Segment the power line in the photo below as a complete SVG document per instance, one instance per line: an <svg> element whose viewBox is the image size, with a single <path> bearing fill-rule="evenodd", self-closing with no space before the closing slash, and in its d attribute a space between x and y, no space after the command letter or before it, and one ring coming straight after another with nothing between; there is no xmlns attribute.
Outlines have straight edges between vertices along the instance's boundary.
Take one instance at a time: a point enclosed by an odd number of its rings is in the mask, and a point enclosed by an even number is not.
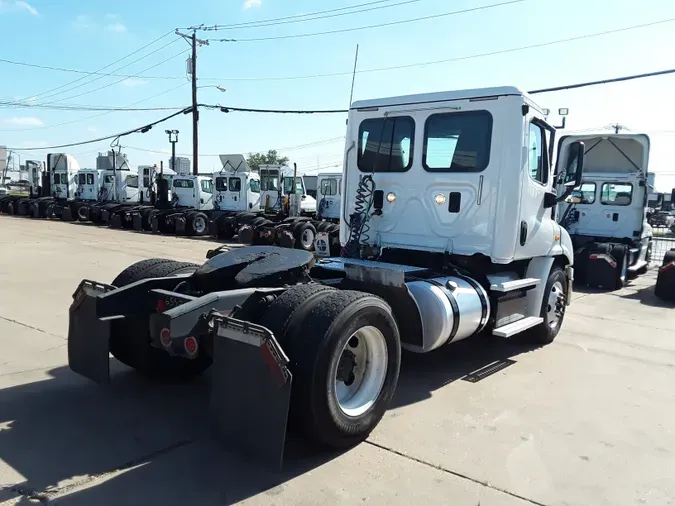
<svg viewBox="0 0 675 506"><path fill-rule="evenodd" d="M277 148L271 148L275 151L295 151L317 146L331 144L340 141L344 141L345 137L342 136L332 138L305 144L287 147ZM160 154L171 154L169 151L155 150L130 146L126 146L127 149ZM199 157L215 157L220 156L220 154L200 154ZM266 152L270 149L264 150L253 150L246 153ZM192 156L192 153L177 153L178 156Z"/></svg>
<svg viewBox="0 0 675 506"><path fill-rule="evenodd" d="M377 0L360 4L327 10L317 11L310 13L287 16L262 20L245 22L229 25L221 25L225 28L229 28L269 22L293 19L341 11L372 5L386 3L394 0ZM179 28L182 30L209 29L202 24L185 28Z"/></svg>
<svg viewBox="0 0 675 506"><path fill-rule="evenodd" d="M164 111L181 109L181 107L172 107L168 106L162 107L150 107L142 108L124 107L81 105L53 105L34 104L18 102L8 102L0 101L0 107L11 109L31 109L60 110L81 112L92 111L123 112ZM188 83L183 83L180 87ZM160 95L154 95L153 98Z"/></svg>
<svg viewBox="0 0 675 506"><path fill-rule="evenodd" d="M124 81L126 79L120 79L113 82L81 93L64 98L58 99L51 102L46 102L41 105L51 105L62 101L67 100L90 94L95 92L118 84ZM138 73L140 78L140 74L157 67L190 51L189 49L185 49L164 60L163 60L158 63L146 68Z"/></svg>
<svg viewBox="0 0 675 506"><path fill-rule="evenodd" d="M305 22L356 14L399 6L418 2L423 0L405 0L394 4L386 5L381 5L355 10L351 12L341 12L313 17L306 19L284 20L283 19L272 20L268 22L263 21L228 25L216 25L208 26L200 25L193 27L187 28L187 30L195 30L212 31L229 30L253 28L262 28L272 26ZM355 7L336 9L343 11L348 9L352 9ZM371 3L382 3L381 1Z"/></svg>
<svg viewBox="0 0 675 506"><path fill-rule="evenodd" d="M323 114L344 113L349 111L342 109L314 110L291 110L269 109L242 108L226 106L203 104L199 104L200 107L204 107L208 109L220 109L221 112L228 113L233 111L236 112L264 113L285 114Z"/></svg>
<svg viewBox="0 0 675 506"><path fill-rule="evenodd" d="M326 31L320 32L263 37L240 39L206 39L210 42L250 42L310 37L314 36L349 32L361 30L391 26L420 21L444 17L471 12L486 10L491 8L524 2L525 0L509 0L498 3L489 5L470 8L427 16L384 23Z"/></svg>
<svg viewBox="0 0 675 506"><path fill-rule="evenodd" d="M607 84L651 77L671 74L675 73L675 69L669 69L665 70L652 72L619 77L595 81L593 81L568 85L534 90L527 92L530 94L546 93L551 92L575 89L603 84Z"/></svg>
<svg viewBox="0 0 675 506"><path fill-rule="evenodd" d="M161 40L171 34L173 32L168 32L138 49L115 61L105 66L90 74L97 74L101 71L114 65L134 55ZM69 86L86 78L88 76L84 76L59 86L33 96L36 98L44 96L44 95L53 96L52 92ZM1 61L17 65L21 65L22 64L8 60L0 60ZM32 66L39 67L38 65L26 64L26 66ZM73 90L82 85L72 88ZM154 52L146 56L146 57L154 53ZM136 62L132 62L130 65ZM162 48L167 46L162 46Z"/></svg>
<svg viewBox="0 0 675 506"><path fill-rule="evenodd" d="M113 112L127 111L140 111L163 110L181 110L185 107L161 108L133 108L132 106L142 103L166 94L178 89L188 84L189 83L182 83L182 84L159 93L127 105L129 106L109 110L100 114L85 117L74 120L51 125L22 129L5 129L0 131L16 132L40 130L58 127L104 116ZM93 110L102 110L100 109L90 109Z"/></svg>
<svg viewBox="0 0 675 506"><path fill-rule="evenodd" d="M662 20L643 24L629 26L616 29L582 35L569 38L561 39L500 50L456 57L446 59L367 69L357 69L356 74L395 70L460 61L538 48L619 33L653 26L673 22L675 18ZM353 71L349 71L295 76L270 76L248 77L200 77L200 81L251 81L298 80L352 75ZM185 76L143 76L127 74L107 73L103 74L75 69L51 67L51 70L79 73L91 75L100 75L104 77L139 78L157 80L170 80L185 79ZM49 68L44 66L31 64L24 64L28 66L33 66L41 68ZM12 63L21 64L17 62Z"/></svg>
<svg viewBox="0 0 675 506"><path fill-rule="evenodd" d="M116 139L135 133L145 133L155 126L181 114L189 114L192 110L191 106L167 116L148 124L129 130L119 133L97 138L92 140L82 141L59 145L42 147L18 148L10 147L6 149L16 151L36 151L58 149L95 143L111 139Z"/></svg>

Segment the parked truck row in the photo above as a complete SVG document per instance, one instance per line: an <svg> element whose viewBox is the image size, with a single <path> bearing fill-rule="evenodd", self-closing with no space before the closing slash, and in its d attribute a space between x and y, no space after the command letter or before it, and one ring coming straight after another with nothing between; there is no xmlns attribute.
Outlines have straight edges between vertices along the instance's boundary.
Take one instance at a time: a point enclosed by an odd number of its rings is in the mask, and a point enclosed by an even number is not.
<svg viewBox="0 0 675 506"><path fill-rule="evenodd" d="M331 245L333 250L339 250L339 218L341 173L318 174L318 203L306 190L303 177L288 167L265 165L255 171L250 169L243 155L221 155L222 169L212 174L186 175L153 166L139 166L136 172L131 171L125 159L112 151L113 166L106 169L81 169L74 156L63 153L48 155L46 166L39 165L30 176L28 195L0 195L0 212L38 218L61 219L67 221L87 221L112 227L167 234L200 236L207 235L226 240L236 238L246 244L273 244L312 251L317 237L323 237L322 244Z"/></svg>

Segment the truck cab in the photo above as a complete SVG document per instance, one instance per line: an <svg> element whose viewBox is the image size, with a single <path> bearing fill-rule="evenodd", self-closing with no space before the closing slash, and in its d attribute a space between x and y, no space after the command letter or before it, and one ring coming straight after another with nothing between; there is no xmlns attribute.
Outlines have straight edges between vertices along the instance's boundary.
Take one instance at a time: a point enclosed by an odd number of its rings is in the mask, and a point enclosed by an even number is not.
<svg viewBox="0 0 675 506"><path fill-rule="evenodd" d="M75 193L75 197L80 200L95 201L98 197L98 192L102 183L101 179L103 175L101 171L94 169L88 169L86 168L79 171L77 175L77 185Z"/></svg>
<svg viewBox="0 0 675 506"><path fill-rule="evenodd" d="M214 192L214 209L222 211L243 211L258 212L261 208L260 204L261 200L260 191L260 176L254 172L229 172L221 171L214 174L215 189Z"/></svg>
<svg viewBox="0 0 675 506"><path fill-rule="evenodd" d="M260 165L261 195L261 203L262 207L271 211L282 211L288 196L294 192L301 195L300 211L302 215L314 215L316 211L316 200L307 193L303 177L296 175L294 184L293 169L286 166L278 165Z"/></svg>
<svg viewBox="0 0 675 506"><path fill-rule="evenodd" d="M213 179L211 175L199 175L195 176L177 175L173 177L172 186L172 199L177 207L185 207L203 211L207 211L212 210L214 206L213 199Z"/></svg>
<svg viewBox="0 0 675 506"><path fill-rule="evenodd" d="M317 197L318 201L317 208L317 219L322 220L328 220L338 222L340 217L341 190L342 172L325 172L318 174L317 181Z"/></svg>
<svg viewBox="0 0 675 506"><path fill-rule="evenodd" d="M57 155L51 155L54 162L50 167L51 183L51 197L58 199L74 199L77 190L78 180L77 176L80 170L78 162L72 155L66 154L59 154Z"/></svg>
<svg viewBox="0 0 675 506"><path fill-rule="evenodd" d="M650 259L653 230L648 222L649 176L648 171L650 140L646 134L630 134L596 133L580 135L569 135L561 137L559 145L562 153L571 142L584 142L586 151L583 178L580 187L573 192L568 202L559 203L558 210L561 224L570 234L580 266L588 267L579 270L579 280L591 281L591 285L618 288L624 285L627 272L644 272ZM608 264L616 271L616 279L612 278L611 270L606 274L596 266ZM559 156L559 165L563 175L566 161L564 154ZM585 276L587 270L592 277Z"/></svg>

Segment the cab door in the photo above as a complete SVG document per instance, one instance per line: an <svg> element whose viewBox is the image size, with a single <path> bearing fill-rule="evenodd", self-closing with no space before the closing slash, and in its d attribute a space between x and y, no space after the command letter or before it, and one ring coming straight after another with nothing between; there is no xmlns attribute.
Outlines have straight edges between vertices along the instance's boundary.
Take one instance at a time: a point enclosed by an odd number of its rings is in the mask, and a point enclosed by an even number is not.
<svg viewBox="0 0 675 506"><path fill-rule="evenodd" d="M545 208L544 203L545 195L551 191L552 185L552 179L549 143L551 138L552 128L539 118L526 115L524 129L524 158L522 163L521 178L520 218L518 225L516 241L516 258L530 258L546 254L551 248L555 233L552 217L552 208Z"/></svg>

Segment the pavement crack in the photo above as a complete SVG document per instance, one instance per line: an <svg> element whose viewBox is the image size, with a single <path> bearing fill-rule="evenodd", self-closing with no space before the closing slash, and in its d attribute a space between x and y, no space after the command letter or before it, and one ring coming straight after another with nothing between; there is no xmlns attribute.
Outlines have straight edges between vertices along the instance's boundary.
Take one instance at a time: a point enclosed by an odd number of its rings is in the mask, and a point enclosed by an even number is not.
<svg viewBox="0 0 675 506"><path fill-rule="evenodd" d="M138 466L148 461L194 443L197 440L191 439L184 439L171 444L167 446L140 456L128 461L109 470L94 474L91 474L78 480L74 480L66 485L50 488L42 493L45 497L50 498L56 496L61 496L66 494L71 490L104 478L118 474Z"/></svg>
<svg viewBox="0 0 675 506"><path fill-rule="evenodd" d="M20 321L9 318L0 315L0 320L2 320L33 330L61 339L65 339L65 337L58 335L52 333L40 328L29 325Z"/></svg>
<svg viewBox="0 0 675 506"><path fill-rule="evenodd" d="M486 481L478 479L456 471L451 470L441 466L419 458L412 456L370 440L366 440L365 443L377 448L391 453L404 458L423 465L454 476L466 480L512 497L529 503L536 506L549 506L545 504L493 485Z"/></svg>

